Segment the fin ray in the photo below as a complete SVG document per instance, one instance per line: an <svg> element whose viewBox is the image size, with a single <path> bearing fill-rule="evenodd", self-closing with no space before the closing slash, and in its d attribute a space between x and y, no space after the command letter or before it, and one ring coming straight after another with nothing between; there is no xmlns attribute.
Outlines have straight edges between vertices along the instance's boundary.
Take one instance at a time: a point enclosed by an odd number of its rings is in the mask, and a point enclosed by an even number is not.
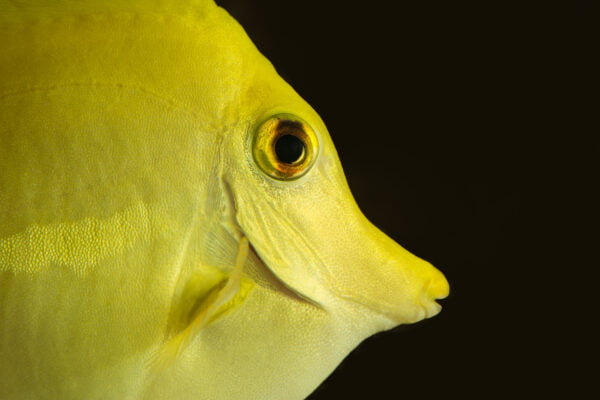
<svg viewBox="0 0 600 400"><path fill-rule="evenodd" d="M212 322L213 318L221 308L233 298L240 290L244 264L248 258L249 244L246 237L242 237L239 242L237 255L234 267L228 279L227 279L213 289L201 303L191 323L183 330L166 342L149 360L148 365L154 369L163 370L172 365L175 361L187 347L191 341L205 326Z"/></svg>

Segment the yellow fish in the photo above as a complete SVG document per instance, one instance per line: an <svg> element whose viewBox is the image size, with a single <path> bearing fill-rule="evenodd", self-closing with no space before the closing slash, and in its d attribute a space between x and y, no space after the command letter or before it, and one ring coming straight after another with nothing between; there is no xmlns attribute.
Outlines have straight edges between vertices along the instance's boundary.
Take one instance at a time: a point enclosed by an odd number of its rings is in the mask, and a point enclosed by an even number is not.
<svg viewBox="0 0 600 400"><path fill-rule="evenodd" d="M83 0L0 0L0 399L302 399L309 395L357 344L374 333L435 315L441 308L434 300L447 296L450 287L442 274L428 263L409 253L367 221L353 200L328 131L316 112L280 77L231 16L211 0Z"/></svg>

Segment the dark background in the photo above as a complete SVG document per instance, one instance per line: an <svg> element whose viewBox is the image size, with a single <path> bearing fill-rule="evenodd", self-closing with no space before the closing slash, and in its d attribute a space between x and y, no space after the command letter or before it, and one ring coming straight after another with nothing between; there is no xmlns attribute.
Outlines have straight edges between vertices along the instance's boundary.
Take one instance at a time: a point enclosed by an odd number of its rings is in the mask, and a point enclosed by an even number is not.
<svg viewBox="0 0 600 400"><path fill-rule="evenodd" d="M443 270L451 285L451 296L443 302L444 310L435 318L370 337L346 359L309 399L439 398L454 395L469 398L517 397L569 393L571 398L587 384L581 360L590 357L591 349L582 345L584 329L575 310L583 308L587 276L573 260L578 250L567 255L562 251L568 238L581 233L573 223L589 217L582 211L589 196L577 194L576 189L595 185L584 173L597 170L598 147L579 134L592 132L581 123L590 106L572 107L586 90L585 69L598 45L586 49L585 38L591 37L592 25L585 22L591 8L573 3L564 10L510 5L415 2L382 2L239 0L218 0L245 28L251 38L284 77L322 116L336 145L351 188L366 217L409 250ZM585 248L585 234L579 242L579 250Z"/></svg>

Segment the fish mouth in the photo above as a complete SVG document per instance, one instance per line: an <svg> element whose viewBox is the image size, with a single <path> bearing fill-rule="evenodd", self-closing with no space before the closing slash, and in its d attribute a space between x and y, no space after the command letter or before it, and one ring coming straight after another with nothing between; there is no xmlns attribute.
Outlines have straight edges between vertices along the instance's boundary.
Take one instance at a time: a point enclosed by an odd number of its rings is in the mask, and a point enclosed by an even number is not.
<svg viewBox="0 0 600 400"><path fill-rule="evenodd" d="M431 318L435 316L441 312L442 308L442 307L438 302L434 301L429 301L431 302L425 303L426 304L421 303L422 311L423 309L423 318L420 319L426 319Z"/></svg>
<svg viewBox="0 0 600 400"><path fill-rule="evenodd" d="M424 311L424 319L430 318L438 314L442 309L442 305L435 300L441 300L447 298L449 294L449 287L446 282L445 287L439 288L440 284L430 278L421 293L420 300L420 304Z"/></svg>
<svg viewBox="0 0 600 400"><path fill-rule="evenodd" d="M360 304L364 307L380 315L390 321L394 326L406 324L410 324L434 317L441 312L442 306L438 302L424 299L424 301L418 301L415 308L413 305L414 312L408 314L400 311L399 312L387 311L371 307L364 304Z"/></svg>
<svg viewBox="0 0 600 400"><path fill-rule="evenodd" d="M384 329L389 329L399 325L416 323L422 320L432 318L441 312L443 306L436 301L448 297L448 291L444 290L440 290L439 286L434 279L428 279L417 293L415 297L408 297L404 300L400 300L394 305L390 303L378 304L365 298L358 298L350 294L337 295L343 300L348 301L384 318L386 320Z"/></svg>

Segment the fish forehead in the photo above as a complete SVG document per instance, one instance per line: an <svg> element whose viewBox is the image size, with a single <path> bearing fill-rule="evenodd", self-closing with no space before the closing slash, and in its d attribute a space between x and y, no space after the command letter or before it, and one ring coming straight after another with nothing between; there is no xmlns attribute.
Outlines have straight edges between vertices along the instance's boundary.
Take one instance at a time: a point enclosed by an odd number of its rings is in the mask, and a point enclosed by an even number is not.
<svg viewBox="0 0 600 400"><path fill-rule="evenodd" d="M23 4L8 2L0 15L0 28L3 38L3 50L0 56L0 74L12 77L0 84L0 94L22 90L67 85L118 85L125 88L139 90L164 99L175 107L188 108L198 114L200 120L212 133L222 131L228 124L227 116L240 116L240 98L252 82L252 71L256 66L268 63L256 49L237 22L211 1L161 2L128 1L108 2L93 1L73 2L68 1L50 2L37 1ZM0 0L3 9L5 0Z"/></svg>

